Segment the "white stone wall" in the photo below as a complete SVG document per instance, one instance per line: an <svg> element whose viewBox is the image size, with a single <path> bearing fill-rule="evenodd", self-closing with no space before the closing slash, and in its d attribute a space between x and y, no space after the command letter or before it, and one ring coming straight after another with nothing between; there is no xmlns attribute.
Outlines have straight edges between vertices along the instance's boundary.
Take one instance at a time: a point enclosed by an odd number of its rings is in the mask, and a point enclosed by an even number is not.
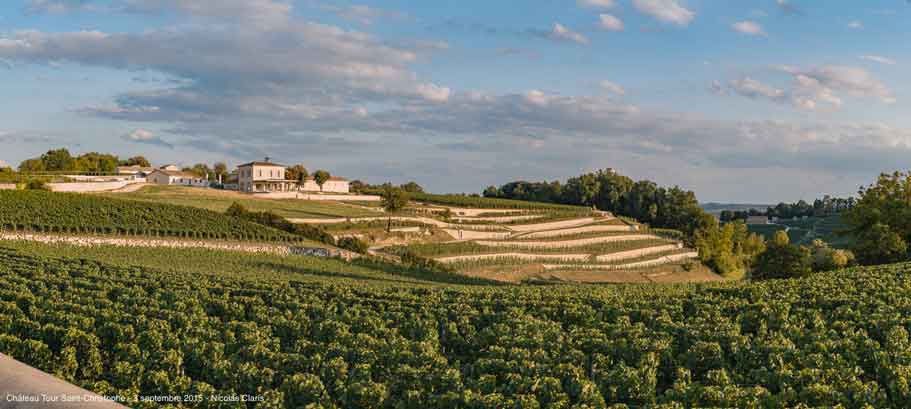
<svg viewBox="0 0 911 409"><path fill-rule="evenodd" d="M15 190L16 188L16 184L0 184L0 190Z"/></svg>
<svg viewBox="0 0 911 409"><path fill-rule="evenodd" d="M350 181L335 181L331 180L326 182L321 191L318 184L312 180L308 180L301 186L301 190L307 192L321 192L319 191L330 193L350 193Z"/></svg>
<svg viewBox="0 0 911 409"><path fill-rule="evenodd" d="M77 193L100 192L120 189L135 182L136 181L126 180L128 181L104 182L93 182L71 183L49 183L48 185L51 190L55 192L72 192Z"/></svg>

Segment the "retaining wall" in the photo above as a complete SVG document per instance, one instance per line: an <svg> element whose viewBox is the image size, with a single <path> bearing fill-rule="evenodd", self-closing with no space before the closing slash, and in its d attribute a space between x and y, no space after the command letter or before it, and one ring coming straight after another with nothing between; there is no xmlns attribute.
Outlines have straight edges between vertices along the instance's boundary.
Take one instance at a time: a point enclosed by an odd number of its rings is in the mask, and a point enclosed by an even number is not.
<svg viewBox="0 0 911 409"><path fill-rule="evenodd" d="M124 181L100 182L87 182L65 183L49 183L48 185L51 190L55 192L63 192L82 193L107 191L120 189L135 182L131 180Z"/></svg>

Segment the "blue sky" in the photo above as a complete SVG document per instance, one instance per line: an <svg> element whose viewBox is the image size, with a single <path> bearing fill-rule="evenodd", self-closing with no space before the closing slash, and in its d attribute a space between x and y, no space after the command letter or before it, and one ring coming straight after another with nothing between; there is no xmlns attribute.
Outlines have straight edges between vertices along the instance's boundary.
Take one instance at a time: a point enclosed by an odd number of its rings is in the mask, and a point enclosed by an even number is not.
<svg viewBox="0 0 911 409"><path fill-rule="evenodd" d="M372 182L415 180L434 191L480 191L484 186L516 180L561 179L598 168L613 167L630 176L695 190L702 201L768 202L850 194L881 172L908 168L911 151L910 86L904 74L911 59L909 20L911 5L902 0L847 1L771 0L732 1L686 0L472 1L168 0L13 0L0 3L0 89L5 103L0 110L0 160L13 165L59 145L77 152L96 151L145 155L157 163L240 162L265 156Z"/></svg>

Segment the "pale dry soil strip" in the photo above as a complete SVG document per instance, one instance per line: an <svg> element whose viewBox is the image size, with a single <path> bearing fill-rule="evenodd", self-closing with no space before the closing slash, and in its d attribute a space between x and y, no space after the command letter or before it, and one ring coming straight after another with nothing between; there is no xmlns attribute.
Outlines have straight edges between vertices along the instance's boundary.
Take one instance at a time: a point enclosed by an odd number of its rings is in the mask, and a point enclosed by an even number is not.
<svg viewBox="0 0 911 409"><path fill-rule="evenodd" d="M632 234L628 235L621 235L597 237L571 240L553 241L490 241L480 240L476 241L477 244L490 247L511 247L528 248L532 249L537 248L570 248L593 244L628 241L661 239L660 237L646 234Z"/></svg>
<svg viewBox="0 0 911 409"><path fill-rule="evenodd" d="M86 236L75 236L14 232L0 232L0 241L6 240L13 241L31 241L49 244L60 243L84 247L105 246L135 247L152 248L201 248L205 249L279 255L306 255L328 257L340 256L346 259L358 258L358 254L343 250L312 247L299 247L286 245L222 242L212 241L173 239L108 237Z"/></svg>
<svg viewBox="0 0 911 409"><path fill-rule="evenodd" d="M544 218L547 215L541 214L537 215L528 215L506 216L488 216L480 217L482 216L470 217L453 217L454 220L464 221L468 222L473 221L485 221L505 223L516 221L529 220Z"/></svg>
<svg viewBox="0 0 911 409"><path fill-rule="evenodd" d="M464 230L452 229L443 229L443 231L453 237L456 241L473 240L499 240L508 238L513 233L507 232L492 232Z"/></svg>
<svg viewBox="0 0 911 409"><path fill-rule="evenodd" d="M672 263L685 260L699 258L698 252L695 251L664 256L656 259L617 265L608 265L588 264L584 265L562 264L544 264L545 270L564 269L604 270L614 270L638 268L655 266Z"/></svg>
<svg viewBox="0 0 911 409"><path fill-rule="evenodd" d="M592 260L593 254L533 254L514 252L507 253L462 255L438 257L434 260L445 263L451 263L455 262L498 259L516 259L538 261L554 260L573 261L579 261ZM681 247L677 244L664 245L641 249L619 252L596 256L595 259L600 262L605 262L639 258L648 255L662 253L679 249Z"/></svg>
<svg viewBox="0 0 911 409"><path fill-rule="evenodd" d="M514 225L504 226L511 230L517 232L529 232L536 231L553 230L576 227L590 224L603 219L597 219L593 217L588 217L584 218L574 219L560 221L534 224Z"/></svg>
<svg viewBox="0 0 911 409"><path fill-rule="evenodd" d="M594 232L614 232L637 231L637 230L634 226L622 225L592 225L573 228L532 232L514 236L516 237L529 238L546 238L563 236Z"/></svg>

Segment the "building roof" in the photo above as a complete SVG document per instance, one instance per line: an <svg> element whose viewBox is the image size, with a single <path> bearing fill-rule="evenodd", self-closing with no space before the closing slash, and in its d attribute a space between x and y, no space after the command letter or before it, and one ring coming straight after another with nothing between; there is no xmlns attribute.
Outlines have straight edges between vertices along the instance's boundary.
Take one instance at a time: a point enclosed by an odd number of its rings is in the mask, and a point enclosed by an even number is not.
<svg viewBox="0 0 911 409"><path fill-rule="evenodd" d="M330 176L329 181L347 181L349 180L343 177L334 176ZM314 177L313 176L309 176L304 180L307 181L315 181Z"/></svg>
<svg viewBox="0 0 911 409"><path fill-rule="evenodd" d="M286 168L286 166L269 162L259 161L254 161L249 163L238 165L238 167L264 166L265 167L279 167Z"/></svg>

